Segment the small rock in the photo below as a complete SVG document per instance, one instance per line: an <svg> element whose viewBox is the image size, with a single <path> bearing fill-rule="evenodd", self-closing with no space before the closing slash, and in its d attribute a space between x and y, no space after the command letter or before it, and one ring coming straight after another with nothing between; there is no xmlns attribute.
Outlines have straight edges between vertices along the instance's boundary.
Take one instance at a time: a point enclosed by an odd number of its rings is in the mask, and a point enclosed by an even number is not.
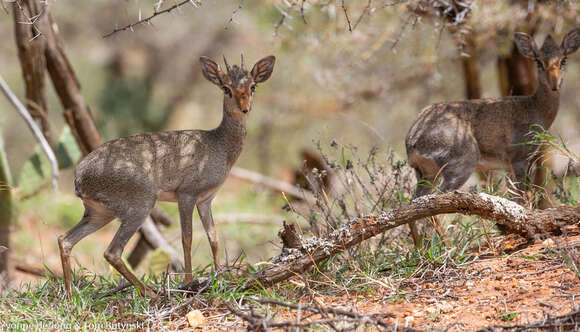
<svg viewBox="0 0 580 332"><path fill-rule="evenodd" d="M205 322L205 318L200 310L191 310L186 316L186 318L188 322L190 327L194 328L202 326Z"/></svg>
<svg viewBox="0 0 580 332"><path fill-rule="evenodd" d="M470 280L469 280L465 282L465 286L469 288L473 287L474 286L474 282Z"/></svg>
<svg viewBox="0 0 580 332"><path fill-rule="evenodd" d="M549 238L545 240L542 243L543 246L548 247L553 247L555 243L553 239Z"/></svg>
<svg viewBox="0 0 580 332"><path fill-rule="evenodd" d="M453 310L453 306L450 303L446 302L442 302L438 304L437 303L437 307L440 312L447 313L451 312Z"/></svg>
<svg viewBox="0 0 580 332"><path fill-rule="evenodd" d="M425 312L428 314L432 315L437 314L439 313L439 309L435 307L427 307L426 309L425 307Z"/></svg>

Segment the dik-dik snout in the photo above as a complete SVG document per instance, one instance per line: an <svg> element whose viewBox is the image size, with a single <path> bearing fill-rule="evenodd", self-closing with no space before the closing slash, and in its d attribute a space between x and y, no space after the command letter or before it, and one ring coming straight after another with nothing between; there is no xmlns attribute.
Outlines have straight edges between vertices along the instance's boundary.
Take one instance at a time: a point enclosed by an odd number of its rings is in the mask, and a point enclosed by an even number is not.
<svg viewBox="0 0 580 332"><path fill-rule="evenodd" d="M536 62L538 69L538 83L547 87L552 91L559 91L563 82L564 75L567 63L567 59L568 55L576 51L580 44L580 29L577 28L568 33L563 40L561 45L558 45L551 35L547 36L540 50L532 37L524 33L515 33L515 41L521 53L525 56L531 58Z"/></svg>
<svg viewBox="0 0 580 332"><path fill-rule="evenodd" d="M258 83L264 82L270 77L275 61L275 56L270 56L266 57L257 62L249 73L245 68L244 59L242 54L241 59L241 66L230 66L224 56L224 62L227 72L223 73L219 66L213 61L206 57L201 57L200 59L204 76L211 82L220 87L224 93L224 106L231 116L241 118L246 116L251 110L253 97Z"/></svg>

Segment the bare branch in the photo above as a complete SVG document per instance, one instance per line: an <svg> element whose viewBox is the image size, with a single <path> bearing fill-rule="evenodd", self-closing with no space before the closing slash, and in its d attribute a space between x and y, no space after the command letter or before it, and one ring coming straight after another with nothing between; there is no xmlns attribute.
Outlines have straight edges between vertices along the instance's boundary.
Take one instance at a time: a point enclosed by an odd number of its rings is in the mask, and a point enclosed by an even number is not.
<svg viewBox="0 0 580 332"><path fill-rule="evenodd" d="M541 235L563 233L567 227L577 224L580 220L580 205L575 207L563 206L557 208L542 210L533 210L525 208L507 199L482 193L467 193L456 191L439 195L429 195L416 199L406 206L393 210L374 215L354 219L323 237L315 237L303 240L301 248L292 248L283 250L281 254L271 260L270 265L254 275L254 282L247 285L248 289L256 286L267 287L301 273L313 265L386 231L419 219L440 214L453 213L459 213L469 215L477 215L502 225L509 231L523 236L528 239L532 239Z"/></svg>
<svg viewBox="0 0 580 332"><path fill-rule="evenodd" d="M277 191L284 192L294 197L299 198L312 203L316 201L315 197L313 195L310 191L301 189L288 183L281 181L268 177L256 172L237 167L233 167L231 170L230 175L231 176L263 186Z"/></svg>
<svg viewBox="0 0 580 332"><path fill-rule="evenodd" d="M344 0L341 0L341 6L344 12L345 17L348 25L348 28L349 32L352 32L353 28L352 30L351 22L346 9Z"/></svg>
<svg viewBox="0 0 580 332"><path fill-rule="evenodd" d="M153 248L158 248L166 252L170 257L173 266L176 268L182 266L181 261L177 252L159 231L156 226L151 217L147 217L146 221L142 225L140 230L143 237L151 244Z"/></svg>
<svg viewBox="0 0 580 332"><path fill-rule="evenodd" d="M301 16L303 20L304 24L308 24L305 17L304 10L304 5L306 0L302 0L300 10Z"/></svg>
<svg viewBox="0 0 580 332"><path fill-rule="evenodd" d="M290 17L290 15L285 11L277 6L276 7L281 14L281 16L279 20L274 26L275 31L274 32L274 36L277 36L279 28L283 25L287 17ZM292 3L289 8L292 8L294 5L294 3Z"/></svg>
<svg viewBox="0 0 580 332"><path fill-rule="evenodd" d="M368 0L367 4L361 13L353 27L353 30L357 28L357 27L360 23L365 15L365 14L370 15L371 9L372 0Z"/></svg>
<svg viewBox="0 0 580 332"><path fill-rule="evenodd" d="M414 14L411 14L407 19L404 24L399 33L399 34L393 43L391 47L392 52L393 51L397 48L396 47L402 38L407 27L411 22L412 20L414 21L413 24L414 26L417 22L418 18L418 16Z"/></svg>
<svg viewBox="0 0 580 332"><path fill-rule="evenodd" d="M25 107L13 93L0 74L0 88L6 97L16 109L18 112L24 119L36 138L39 142L50 163L52 172L52 184L54 189L58 190L58 182L57 182L59 174L58 163L53 151L43 134Z"/></svg>
<svg viewBox="0 0 580 332"><path fill-rule="evenodd" d="M112 31L104 35L103 38L109 37L118 32L128 30L134 31L134 27L146 23L151 24L152 19L162 14L168 13L190 2L195 9L200 6L193 0L184 0L172 6L163 10L159 11L156 8L153 14L145 18L139 20L135 22L124 26L119 28L116 28Z"/></svg>
<svg viewBox="0 0 580 332"><path fill-rule="evenodd" d="M12 264L17 271L33 275L40 277L47 277L51 278L53 277L62 278L61 274L54 269L52 270L45 266L30 264L22 261L16 260L12 260Z"/></svg>
<svg viewBox="0 0 580 332"><path fill-rule="evenodd" d="M228 29L228 26L233 23L234 23L234 19L241 10L243 7L243 0L240 0L239 4L238 5L233 11L231 16L225 26L224 29Z"/></svg>
<svg viewBox="0 0 580 332"><path fill-rule="evenodd" d="M361 314L355 311L349 311L327 307L306 305L289 303L271 299L264 299L256 297L249 298L263 305L271 305L289 308L287 309L298 310L298 314L296 319L283 321L275 321L272 315L268 314L264 315L257 312L253 306L249 304L239 310L227 303L224 303L228 309L237 316L245 320L248 324L248 329L269 328L282 328L285 330L313 327L315 326L326 325L333 328L333 323L349 323L358 326L364 325L371 326L375 329L389 331L394 330L398 330L395 325L382 321L387 317L394 317L395 315L391 313L383 313L376 316L372 316ZM411 328L405 328L404 331L419 331ZM316 319L311 319L314 315L318 315L322 318ZM309 313L308 315L300 316L301 311ZM344 330L350 330L351 327Z"/></svg>

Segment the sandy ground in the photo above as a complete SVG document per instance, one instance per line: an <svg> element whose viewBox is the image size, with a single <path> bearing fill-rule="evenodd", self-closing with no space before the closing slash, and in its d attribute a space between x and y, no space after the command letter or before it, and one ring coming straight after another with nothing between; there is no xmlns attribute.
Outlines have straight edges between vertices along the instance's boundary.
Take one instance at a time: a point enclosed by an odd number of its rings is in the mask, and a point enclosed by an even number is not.
<svg viewBox="0 0 580 332"><path fill-rule="evenodd" d="M373 317L388 315L383 321L402 327L410 327L421 330L471 331L490 326L504 326L525 325L538 322L545 318L566 314L580 308L580 280L550 247L564 246L576 254L580 248L580 236L565 238L555 238L551 241L536 244L510 254L497 257L484 257L464 268L448 268L409 280L403 286L404 292L393 293L386 280L375 280L374 292L362 294L345 293L339 296L309 295L299 299L303 303L355 311ZM196 330L245 330L246 326L245 322L224 309L209 308L201 310L205 317L205 322ZM275 321L296 320L296 312L279 309L275 317ZM180 317L169 325L176 328L189 328L186 317ZM398 299L392 299L395 294L401 295ZM312 319L321 318L314 315Z"/></svg>

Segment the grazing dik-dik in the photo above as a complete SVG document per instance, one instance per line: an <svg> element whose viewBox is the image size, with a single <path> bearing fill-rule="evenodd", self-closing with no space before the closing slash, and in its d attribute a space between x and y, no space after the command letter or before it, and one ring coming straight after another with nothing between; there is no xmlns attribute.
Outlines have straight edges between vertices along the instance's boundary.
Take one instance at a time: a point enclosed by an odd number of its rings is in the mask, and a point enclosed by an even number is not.
<svg viewBox="0 0 580 332"><path fill-rule="evenodd" d="M273 71L275 56L269 56L259 60L249 72L245 69L243 55L241 65L230 67L224 57L227 72L223 72L218 64L206 57L200 57L202 71L205 77L223 91L223 118L220 125L212 130L190 130L147 133L117 139L99 146L81 161L75 171L75 193L82 199L85 209L84 215L79 223L58 239L66 291L71 294L71 277L70 254L73 247L78 241L106 225L116 217L121 225L104 254L106 260L124 277L138 288L142 295L154 296L154 292L143 284L127 267L120 256L129 239L141 226L157 201L170 201L178 203L185 263L185 283L192 282L191 252L192 236L192 214L196 205L211 247L214 263L218 266L218 242L211 211L211 202L241 153L246 133L246 123L252 104L256 84L266 81Z"/></svg>
<svg viewBox="0 0 580 332"><path fill-rule="evenodd" d="M418 197L432 192L432 187L424 182L438 185L441 191L445 192L457 189L466 182L475 169L505 169L523 190L531 158L538 147L525 143L530 140L529 134L537 124L546 129L550 127L558 112L561 87L568 56L580 47L580 29L576 28L567 34L559 46L549 34L539 49L533 38L525 33L515 33L515 42L521 54L534 60L537 64L538 87L535 93L529 96L512 96L500 98L438 103L429 106L422 110L406 136L406 147L409 163L416 171L420 181L414 196ZM415 242L417 242L415 225L411 223L411 229Z"/></svg>

